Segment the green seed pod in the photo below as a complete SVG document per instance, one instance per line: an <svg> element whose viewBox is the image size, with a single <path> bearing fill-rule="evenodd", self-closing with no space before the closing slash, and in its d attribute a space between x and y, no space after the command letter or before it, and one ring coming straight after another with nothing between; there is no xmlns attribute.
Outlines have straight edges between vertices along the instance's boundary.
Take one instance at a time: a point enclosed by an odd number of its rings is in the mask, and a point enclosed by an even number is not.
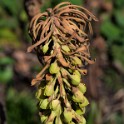
<svg viewBox="0 0 124 124"><path fill-rule="evenodd" d="M81 108L76 109L76 113L79 115L83 115L85 112L85 107L83 108L79 109Z"/></svg>
<svg viewBox="0 0 124 124"><path fill-rule="evenodd" d="M73 75L79 75L77 76L81 77L81 75L79 71L77 70L76 69L73 73Z"/></svg>
<svg viewBox="0 0 124 124"><path fill-rule="evenodd" d="M78 85L79 90L84 94L86 92L86 88L85 84L81 83Z"/></svg>
<svg viewBox="0 0 124 124"><path fill-rule="evenodd" d="M35 93L35 97L38 99L40 99L40 98L42 94L42 90L44 89L40 88L36 90L38 91Z"/></svg>
<svg viewBox="0 0 124 124"><path fill-rule="evenodd" d="M73 112L68 110L65 108L63 114L66 122L69 123L72 121L73 117Z"/></svg>
<svg viewBox="0 0 124 124"><path fill-rule="evenodd" d="M79 104L79 107L82 108L88 105L89 103L89 102L85 96L84 95L84 99L83 99L82 103Z"/></svg>
<svg viewBox="0 0 124 124"><path fill-rule="evenodd" d="M80 76L76 74L70 76L71 80L71 83L76 86L78 86L81 80Z"/></svg>
<svg viewBox="0 0 124 124"><path fill-rule="evenodd" d="M55 63L52 63L49 69L49 71L51 74L55 74L59 72L60 68L58 66L57 62L53 62Z"/></svg>
<svg viewBox="0 0 124 124"><path fill-rule="evenodd" d="M82 66L82 62L79 58L75 56L76 57L71 58L73 59L72 62L75 66L76 65Z"/></svg>
<svg viewBox="0 0 124 124"><path fill-rule="evenodd" d="M63 50L68 53L69 51L70 53L70 49L67 45L63 45L61 46L62 50Z"/></svg>
<svg viewBox="0 0 124 124"><path fill-rule="evenodd" d="M42 50L44 54L48 51L49 47L49 43L52 41L50 40L49 42L45 44L42 48Z"/></svg>
<svg viewBox="0 0 124 124"><path fill-rule="evenodd" d="M59 104L56 109L56 110L53 111L56 113L56 115L60 115L62 112L62 108L60 104Z"/></svg>
<svg viewBox="0 0 124 124"><path fill-rule="evenodd" d="M41 83L42 83L38 88L36 94L35 92L35 96L38 100L45 99L44 92L44 88L45 88L43 80Z"/></svg>
<svg viewBox="0 0 124 124"><path fill-rule="evenodd" d="M44 54L48 51L49 47L48 48L49 44L48 43L46 44L42 47L42 50Z"/></svg>
<svg viewBox="0 0 124 124"><path fill-rule="evenodd" d="M86 119L83 117L81 117L81 122L78 124L86 124Z"/></svg>
<svg viewBox="0 0 124 124"><path fill-rule="evenodd" d="M44 91L44 95L47 96L51 96L54 92L54 85L53 84L49 84L47 85L46 86Z"/></svg>
<svg viewBox="0 0 124 124"><path fill-rule="evenodd" d="M74 94L72 98L74 100L72 101L79 102L83 102L84 100L84 96L81 91L77 88L76 87L73 91L73 95Z"/></svg>
<svg viewBox="0 0 124 124"><path fill-rule="evenodd" d="M75 103L76 102L80 103L82 100L78 98L74 95L73 94L72 99Z"/></svg>
<svg viewBox="0 0 124 124"><path fill-rule="evenodd" d="M46 96L50 96L54 94L54 88L56 81L56 77L55 79L51 79L50 81L46 86L44 90L44 95Z"/></svg>
<svg viewBox="0 0 124 124"><path fill-rule="evenodd" d="M57 116L55 120L55 124L63 124L61 118L60 120L60 116Z"/></svg>
<svg viewBox="0 0 124 124"><path fill-rule="evenodd" d="M42 123L48 119L48 116L42 115L41 115L40 119Z"/></svg>
<svg viewBox="0 0 124 124"><path fill-rule="evenodd" d="M59 104L60 106L60 102L57 98L55 101L54 99L51 103L51 105L50 105L52 110L55 111L57 108Z"/></svg>
<svg viewBox="0 0 124 124"><path fill-rule="evenodd" d="M48 99L45 99L38 104L40 104L40 108L43 109L47 109L47 107L49 103Z"/></svg>

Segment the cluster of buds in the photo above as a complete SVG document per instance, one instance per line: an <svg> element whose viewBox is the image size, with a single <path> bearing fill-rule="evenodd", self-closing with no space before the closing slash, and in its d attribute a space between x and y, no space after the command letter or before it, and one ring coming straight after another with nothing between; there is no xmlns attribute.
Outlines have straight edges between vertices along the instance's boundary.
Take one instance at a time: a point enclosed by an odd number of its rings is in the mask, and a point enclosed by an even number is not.
<svg viewBox="0 0 124 124"><path fill-rule="evenodd" d="M86 65L95 63L91 58L89 48L90 43L88 34L92 34L92 29L91 22L92 20L97 21L96 17L86 9L77 5L73 5L69 2L63 2L54 7L53 9L49 8L43 13L40 13L33 17L30 23L29 28L29 33L33 41L31 46L28 48L28 52L30 52L34 49L36 52L39 60L43 66L42 70L37 74L35 79L32 80L31 85L38 85L38 90L37 88L36 96L39 102L38 103L40 113L41 121L44 124L85 124L86 122L85 117L84 119L85 108L89 103L87 99L84 95L86 91L86 87L82 79L82 75L85 75L87 73L87 69L85 69Z"/></svg>

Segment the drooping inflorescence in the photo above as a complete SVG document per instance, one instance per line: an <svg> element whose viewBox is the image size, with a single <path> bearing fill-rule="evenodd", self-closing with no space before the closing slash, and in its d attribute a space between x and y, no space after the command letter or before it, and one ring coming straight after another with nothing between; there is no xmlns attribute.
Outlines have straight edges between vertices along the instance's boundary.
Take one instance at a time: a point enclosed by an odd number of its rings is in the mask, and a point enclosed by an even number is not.
<svg viewBox="0 0 124 124"><path fill-rule="evenodd" d="M39 60L43 65L42 71L38 73L35 79L32 80L31 85L38 85L38 90L37 88L36 96L38 99L38 104L41 118L41 122L45 124L85 124L86 122L83 116L85 112L85 108L89 103L87 99L84 95L86 91L86 87L82 79L82 75L85 75L87 73L87 69L85 69L86 65L95 63L91 58L89 50L90 41L89 40L89 35L93 33L91 23L92 20L97 21L96 17L86 9L77 5L73 5L69 2L63 2L54 7L53 9L49 8L43 13L38 14L31 20L29 28L29 32L31 37L33 41L31 46L28 48L28 52L30 52L34 49L36 52Z"/></svg>

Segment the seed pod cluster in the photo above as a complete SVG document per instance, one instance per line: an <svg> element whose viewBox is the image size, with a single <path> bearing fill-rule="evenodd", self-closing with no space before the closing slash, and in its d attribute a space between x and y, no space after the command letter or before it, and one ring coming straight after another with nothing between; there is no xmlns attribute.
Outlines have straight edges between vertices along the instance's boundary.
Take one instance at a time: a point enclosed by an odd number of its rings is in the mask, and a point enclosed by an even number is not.
<svg viewBox="0 0 124 124"><path fill-rule="evenodd" d="M42 69L36 77L36 78L32 80L31 85L38 85L38 89L36 93L36 97L38 100L39 111L40 111L41 122L45 124L84 124L87 122L83 116L85 112L85 108L89 103L87 99L84 95L86 91L86 87L82 79L82 75L85 75L88 71L85 69L86 65L95 63L93 59L92 61L89 50L90 41L89 40L89 34L92 34L92 29L91 22L92 20L97 21L96 17L86 9L77 5L73 5L69 2L64 2L57 5L52 9L51 8L47 9L44 13L39 13L31 20L29 28L29 33L33 41L31 46L29 47L27 51L30 52L34 49L36 52L40 62L44 65Z"/></svg>

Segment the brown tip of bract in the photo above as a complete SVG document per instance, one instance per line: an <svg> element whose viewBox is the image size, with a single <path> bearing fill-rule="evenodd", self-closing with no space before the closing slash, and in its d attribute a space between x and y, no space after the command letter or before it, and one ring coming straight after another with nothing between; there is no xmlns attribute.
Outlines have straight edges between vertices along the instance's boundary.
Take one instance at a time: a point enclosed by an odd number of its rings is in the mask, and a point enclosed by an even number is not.
<svg viewBox="0 0 124 124"><path fill-rule="evenodd" d="M28 53L32 51L33 50L31 46L27 48L27 51Z"/></svg>
<svg viewBox="0 0 124 124"><path fill-rule="evenodd" d="M31 82L31 86L37 85L36 84L37 82L34 78Z"/></svg>
<svg viewBox="0 0 124 124"><path fill-rule="evenodd" d="M99 21L98 18L95 17L94 19L96 22Z"/></svg>

